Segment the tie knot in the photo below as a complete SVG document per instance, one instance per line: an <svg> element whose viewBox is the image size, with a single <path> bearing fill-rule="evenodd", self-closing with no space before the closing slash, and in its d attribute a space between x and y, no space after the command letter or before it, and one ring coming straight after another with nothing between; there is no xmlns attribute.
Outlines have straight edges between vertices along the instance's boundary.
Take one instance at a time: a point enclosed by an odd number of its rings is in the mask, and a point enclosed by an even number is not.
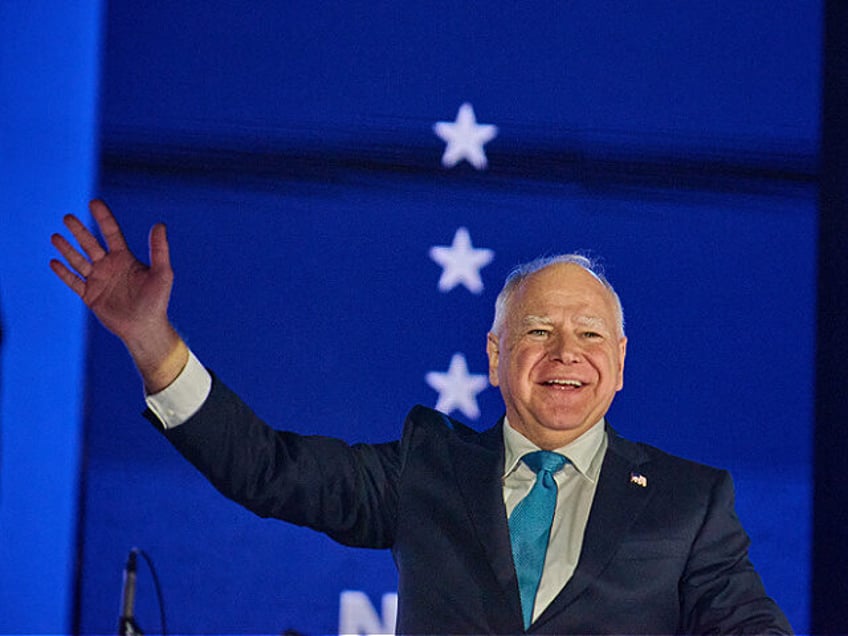
<svg viewBox="0 0 848 636"><path fill-rule="evenodd" d="M541 471L548 472L552 474L555 473L563 467L568 460L564 455L550 451L541 450L526 454L522 457L522 461L537 474Z"/></svg>

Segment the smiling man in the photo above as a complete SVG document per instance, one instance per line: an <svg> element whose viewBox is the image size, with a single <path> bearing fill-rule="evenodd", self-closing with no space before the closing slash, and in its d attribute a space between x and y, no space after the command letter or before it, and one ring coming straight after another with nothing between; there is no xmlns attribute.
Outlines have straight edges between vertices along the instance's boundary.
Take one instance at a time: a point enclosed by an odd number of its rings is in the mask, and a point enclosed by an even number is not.
<svg viewBox="0 0 848 636"><path fill-rule="evenodd" d="M413 634L787 634L792 628L766 592L748 557L749 541L734 511L732 482L728 474L619 437L604 417L622 383L626 349L621 304L613 288L589 260L573 254L536 261L514 271L497 300L494 323L487 342L491 382L501 388L506 416L482 433L420 405L409 412L399 441L373 445L349 445L338 440L278 431L268 426L191 353L167 317L173 275L164 227L157 224L150 233L150 268L131 255L117 223L106 205L96 200L90 207L105 241L105 247L72 215L64 219L81 250L57 234L51 240L67 263L51 260L53 270L125 344L141 374L147 394L148 418L221 492L261 516L274 517L316 529L344 544L392 550L399 574L398 632Z"/></svg>
<svg viewBox="0 0 848 636"><path fill-rule="evenodd" d="M496 305L496 317L487 342L490 382L500 388L506 407L506 417L511 426L543 449L552 449L566 445L600 422L608 409L616 392L622 388L626 342L623 330L623 317L617 293L593 271L590 260L576 255L567 255L533 262L517 269L508 279Z"/></svg>

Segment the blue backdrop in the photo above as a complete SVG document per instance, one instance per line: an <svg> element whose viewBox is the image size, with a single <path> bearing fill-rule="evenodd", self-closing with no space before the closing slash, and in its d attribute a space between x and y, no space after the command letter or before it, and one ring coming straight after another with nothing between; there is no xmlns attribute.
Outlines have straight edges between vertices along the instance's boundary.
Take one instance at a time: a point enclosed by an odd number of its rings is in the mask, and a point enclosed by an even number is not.
<svg viewBox="0 0 848 636"><path fill-rule="evenodd" d="M424 381L428 371L446 371L453 353L463 353L471 373L485 374L484 338L499 283L513 263L553 250L590 246L604 257L625 304L630 342L625 385L609 418L625 434L734 471L741 515L754 540L753 557L771 591L801 626L807 615L812 367L814 210L810 202L751 196L642 196L625 199L586 193L579 187L524 184L494 192L457 182L434 185L427 179L400 177L379 180L363 173L344 184L301 184L274 192L163 179L114 181L105 188L141 251L147 226L158 216L169 220L177 278L173 316L198 354L272 423L352 440L381 441L397 437L405 411L415 402L434 405L439 395ZM110 626L123 555L130 545L144 546L159 561L175 628L262 634L293 627L308 633L333 633L339 621L341 591L364 590L378 609L382 594L393 591L394 574L389 555L341 548L308 531L257 519L221 498L138 417L140 389L121 346L99 328L93 331L88 443L89 481L83 597L84 624L91 633ZM448 245L458 227L468 227L474 246L494 250L494 261L480 271L485 288L478 296L461 286L443 294L436 288L442 270L427 255L432 245ZM476 420L453 413L480 428L502 412L498 396L491 387L477 396L482 415Z"/></svg>
<svg viewBox="0 0 848 636"><path fill-rule="evenodd" d="M485 341L495 295L512 265L545 253L585 248L602 257L624 303L630 341L624 387L609 417L622 434L734 472L740 515L752 537L754 563L799 632L808 628L816 200L821 10L818 2L593 3L396 3L109 2L103 60L101 194L112 204L137 252L145 255L147 229L157 219L168 222L176 277L172 317L198 355L274 425L368 442L394 439L411 404L435 405L440 395L425 381L428 372L446 372L455 354L463 354L470 374L486 374ZM341 548L313 532L256 518L221 498L143 421L140 384L121 344L92 323L89 335L77 625L84 634L114 630L124 559L132 545L151 553L161 574L172 631L183 633L338 633L342 624L365 631L389 628L395 574L389 554ZM445 144L432 130L437 121L452 122L467 101L481 123L499 127L485 147L488 169L441 165ZM438 290L442 268L429 257L432 246L450 246L459 228L466 228L474 247L493 251L493 261L480 269L483 290ZM477 394L480 416L452 413L479 429L493 422L503 410L495 389ZM148 633L159 629L155 596L142 568L137 614Z"/></svg>
<svg viewBox="0 0 848 636"><path fill-rule="evenodd" d="M0 382L0 634L62 633L68 630L74 607L78 491L83 417L83 373L85 310L74 295L61 288L46 264L53 251L48 240L64 210L83 207L92 194L97 157L96 130L96 101L99 73L100 3L95 0L67 3L34 0L26 3L0 2L0 264L0 319L3 329Z"/></svg>

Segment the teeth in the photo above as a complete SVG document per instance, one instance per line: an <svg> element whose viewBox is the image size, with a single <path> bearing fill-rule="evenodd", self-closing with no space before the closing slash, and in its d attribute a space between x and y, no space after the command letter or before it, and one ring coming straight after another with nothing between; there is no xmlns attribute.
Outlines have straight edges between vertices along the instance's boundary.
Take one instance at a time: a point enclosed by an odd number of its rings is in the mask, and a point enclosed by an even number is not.
<svg viewBox="0 0 848 636"><path fill-rule="evenodd" d="M566 386L581 387L582 383L576 380L566 380L554 379L556 380L551 380L546 383L549 384Z"/></svg>

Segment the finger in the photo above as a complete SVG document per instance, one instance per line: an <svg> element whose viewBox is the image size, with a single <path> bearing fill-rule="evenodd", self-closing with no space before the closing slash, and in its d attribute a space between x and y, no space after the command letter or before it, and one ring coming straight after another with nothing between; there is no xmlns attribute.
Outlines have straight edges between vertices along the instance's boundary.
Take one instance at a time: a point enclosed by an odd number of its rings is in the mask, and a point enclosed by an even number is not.
<svg viewBox="0 0 848 636"><path fill-rule="evenodd" d="M127 244L119 225L107 205L102 200L96 199L90 202L89 207L92 214L109 249L114 250L127 249Z"/></svg>
<svg viewBox="0 0 848 636"><path fill-rule="evenodd" d="M81 221L74 215L68 214L63 219L64 223L88 257L93 261L98 260L104 256L106 252L95 237Z"/></svg>
<svg viewBox="0 0 848 636"><path fill-rule="evenodd" d="M85 278L90 275L92 267L91 263L81 254L61 235L54 233L51 237L51 243L68 262L78 274Z"/></svg>
<svg viewBox="0 0 848 636"><path fill-rule="evenodd" d="M50 266L53 272L70 288L78 295L82 298L85 291L85 282L82 280L72 272L61 262L55 259L51 259Z"/></svg>
<svg viewBox="0 0 848 636"><path fill-rule="evenodd" d="M153 226L150 233L149 240L149 253L151 269L157 273L164 272L169 272L171 268L170 258L166 227L164 224L160 223Z"/></svg>

